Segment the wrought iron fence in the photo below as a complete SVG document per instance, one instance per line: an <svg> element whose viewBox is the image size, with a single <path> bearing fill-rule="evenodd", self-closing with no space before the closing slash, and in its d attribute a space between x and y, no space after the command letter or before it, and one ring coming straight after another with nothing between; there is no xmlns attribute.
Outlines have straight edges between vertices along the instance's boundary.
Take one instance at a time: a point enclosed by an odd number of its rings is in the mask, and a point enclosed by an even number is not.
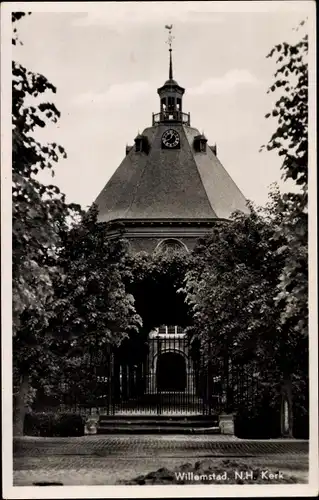
<svg viewBox="0 0 319 500"><path fill-rule="evenodd" d="M259 375L253 365L235 366L228 360L204 355L199 343L191 339L180 326L162 326L151 331L146 341L139 344L133 339L118 347L110 346L91 352L89 356L79 358L79 364L75 363L73 368L60 380L55 401L60 411L71 411L85 414L95 412L115 415L120 414L217 414L223 411L232 412L237 410L243 403L248 406L253 405L259 390Z"/></svg>

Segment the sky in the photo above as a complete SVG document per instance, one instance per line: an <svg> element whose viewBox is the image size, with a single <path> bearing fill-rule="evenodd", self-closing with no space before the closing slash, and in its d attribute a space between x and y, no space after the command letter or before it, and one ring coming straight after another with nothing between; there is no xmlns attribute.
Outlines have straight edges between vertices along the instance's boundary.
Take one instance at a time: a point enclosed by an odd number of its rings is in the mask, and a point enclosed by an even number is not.
<svg viewBox="0 0 319 500"><path fill-rule="evenodd" d="M65 147L68 157L56 166L54 179L48 174L41 176L45 182L54 183L67 195L67 201L79 203L85 208L91 204L124 158L126 144L133 144L136 134L151 125L152 113L160 111L157 90L168 77L168 53L166 24L173 24L173 55L174 77L186 90L183 102L183 110L191 113L191 125L205 134L209 144L216 144L219 159L247 198L261 205L266 203L270 184L277 182L286 189L281 180L280 159L272 152L259 152L261 145L267 143L276 127L276 122L265 118L265 114L272 110L275 96L266 92L274 81L275 61L266 57L274 45L284 41L294 41L297 35L294 28L308 15L312 2L303 1L295 2L142 2L84 2L77 4L55 2L49 3L51 12L34 12L41 9L41 2L33 10L32 3L26 8L34 13L18 22L18 34L24 45L13 47L13 58L31 70L42 74L57 87L57 94L51 97L61 113L59 123L38 131L38 138L45 142L57 142Z"/></svg>

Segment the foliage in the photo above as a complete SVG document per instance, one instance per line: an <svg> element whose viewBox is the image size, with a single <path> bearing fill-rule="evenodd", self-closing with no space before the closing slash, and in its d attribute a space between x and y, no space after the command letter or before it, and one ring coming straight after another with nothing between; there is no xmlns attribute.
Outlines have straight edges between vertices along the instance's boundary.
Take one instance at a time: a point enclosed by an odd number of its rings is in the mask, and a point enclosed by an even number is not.
<svg viewBox="0 0 319 500"><path fill-rule="evenodd" d="M13 344L16 396L19 397L21 380L27 376L29 400L34 396L34 388L45 394L56 391L62 368L74 375L76 371L85 379L87 372L87 363L78 363L79 351L82 360L86 360L88 351L111 342L119 343L128 332L140 325L140 318L135 313L133 297L126 292L123 282L125 271L124 257L126 252L126 243L118 240L106 240L106 225L97 223L97 211L94 207L85 215L77 205L67 205L64 196L56 186L41 184L37 175L40 170L53 170L55 162L66 156L64 148L56 143L42 144L36 138L37 128L45 127L50 121L56 123L61 114L52 102L48 102L48 93L55 93L56 89L43 75L32 73L17 62L13 62L12 70L13 78L12 110L13 136L12 174L13 178L13 291L14 335ZM11 17L14 24L25 13L16 13ZM16 28L14 28L14 45L17 40Z"/></svg>
<svg viewBox="0 0 319 500"><path fill-rule="evenodd" d="M278 127L269 140L267 150L277 149L278 155L283 157L282 167L284 180L291 178L298 185L306 189L307 184L308 158L308 46L308 37L306 33L296 44L280 43L271 50L267 57L276 57L277 69L274 76L275 81L268 91L277 94L278 99L272 112L267 114L265 118L275 117L278 123Z"/></svg>
<svg viewBox="0 0 319 500"><path fill-rule="evenodd" d="M31 436L37 436L50 437L57 436L61 437L76 436L84 436L84 420L80 415L69 413L37 412L26 413L24 425L24 434Z"/></svg>
<svg viewBox="0 0 319 500"><path fill-rule="evenodd" d="M15 23L26 15L30 15L32 13L28 12L27 14L24 12L12 12L11 16L11 20L13 24L13 31L12 44L15 45L19 42L22 46L22 42L21 42L18 37L18 33L17 28Z"/></svg>
<svg viewBox="0 0 319 500"><path fill-rule="evenodd" d="M46 329L52 316L52 307L54 303L53 281L60 271L58 265L58 249L60 242L60 233L66 229L68 217L71 223L80 210L79 206L66 204L65 197L56 186L42 184L36 176L42 170L53 170L54 164L66 155L63 147L55 143L43 144L37 140L37 130L44 127L51 122L56 123L61 114L49 99L49 94L56 93L56 88L42 75L29 71L20 63L13 61L12 66L12 255L13 355L14 409L15 432L21 433L23 429L23 420L26 407L35 395L35 382L43 381L47 383L54 376L58 369L58 359L50 349L53 341L52 336L46 334ZM25 16L25 12L12 13L13 33L13 46L18 42L16 22Z"/></svg>
<svg viewBox="0 0 319 500"><path fill-rule="evenodd" d="M36 129L45 127L49 122L57 123L60 113L52 102L46 102L48 92L56 93L56 88L42 75L31 72L14 60L12 66L12 147L13 219L13 328L15 334L21 326L21 319L24 312L32 310L42 318L43 324L47 323L46 305L52 296L52 279L57 270L56 254L55 249L59 242L59 231L65 226L67 215L72 215L79 207L65 204L65 197L55 185L44 185L35 177L40 170L49 169L53 171L54 164L62 157L67 157L63 147L54 143L50 144L42 144L36 140ZM13 13L12 19L14 23L24 15L24 13ZM39 96L43 96L43 102L35 103Z"/></svg>
<svg viewBox="0 0 319 500"><path fill-rule="evenodd" d="M253 359L265 364L265 370L269 368L279 354L278 348L273 339L282 337L282 332L278 324L278 312L274 305L274 296L276 284L285 258L285 254L276 254L276 250L282 242L273 240L274 228L281 216L272 211L273 200L264 211L250 205L251 213L247 215L239 212L235 213L231 221L217 223L211 234L201 240L193 252L192 265L186 276L186 286L187 300L193 311L196 331L205 344L209 341L214 355L223 356L227 353L242 363ZM264 355L268 352L267 361Z"/></svg>
<svg viewBox="0 0 319 500"><path fill-rule="evenodd" d="M143 252L130 256L127 262L127 266L131 269L131 274L127 281L129 287L136 300L136 306L137 310L142 317L145 331L149 331L149 329L163 324L176 325L188 324L190 319L183 294L178 292L182 285L190 262L190 254L182 250L172 250L168 251L158 251L151 254Z"/></svg>
<svg viewBox="0 0 319 500"><path fill-rule="evenodd" d="M288 325L301 335L306 339L308 336L308 215L306 211L306 207L301 208L303 204L302 197L299 193L288 193L283 195L277 209L281 211L282 216L282 220L274 236L276 238L284 239L284 243L279 248L277 252L286 254L285 264L279 277L277 288L276 303L281 309L281 321L283 325Z"/></svg>
<svg viewBox="0 0 319 500"><path fill-rule="evenodd" d="M285 243L278 251L286 253L285 265L279 279L277 301L282 309L281 320L284 324L293 324L296 331L306 337L308 324L308 254L307 250L308 236L308 216L307 212L308 190L308 35L304 34L296 44L281 43L275 46L266 57L276 57L277 69L274 76L275 81L268 91L278 96L273 112L267 114L265 118L274 117L277 122L277 127L267 145L267 150L277 150L278 155L283 158L282 164L283 180L292 179L299 188L299 192L284 194L278 207L283 213L282 221L277 232L279 239L284 235ZM302 22L298 30L306 23Z"/></svg>
<svg viewBox="0 0 319 500"><path fill-rule="evenodd" d="M48 337L51 338L50 355L58 359L59 371L49 377L48 392L62 398L61 383L65 380L68 386L67 391L75 393L73 400L79 398L84 401L83 397L93 393L96 382L95 369L98 364L106 361L97 360L99 353L105 353L110 345L120 345L124 338L141 326L141 319L135 311L133 296L127 292L124 281L129 271L126 266L127 242L121 239L108 239L106 233L107 229L106 224L97 222L98 211L93 205L77 225L61 234L61 244L58 254L60 273L54 277L54 295L55 299L48 328ZM63 373L63 381L61 375L61 369Z"/></svg>
<svg viewBox="0 0 319 500"><path fill-rule="evenodd" d="M61 249L59 253L59 262L62 272L55 280L56 302L54 310L54 319L49 327L59 333L60 338L73 338L78 344L80 337L82 346L95 344L98 348L105 344L112 343L119 344L128 331L137 329L141 324L141 320L135 312L133 295L126 293L124 280L129 272L125 263L127 248L127 242L122 239L107 239L107 227L105 223L99 223L97 219L98 213L94 204L83 217L81 224L64 233Z"/></svg>
<svg viewBox="0 0 319 500"><path fill-rule="evenodd" d="M280 437L281 432L280 425L280 394L275 384L269 384L264 387L259 387L259 391L255 400L250 404L249 398L247 403L247 399L243 399L238 406L234 419L234 429L236 437L247 439L263 439L276 438Z"/></svg>
<svg viewBox="0 0 319 500"><path fill-rule="evenodd" d="M13 62L13 99L12 104L13 138L13 289L14 335L13 344L16 396L19 397L21 381L26 377L29 392L23 403L31 403L36 388L42 397L49 394L58 400L61 395L61 371L69 375L71 390L75 388L74 383L77 379L78 391L92 389L84 386L90 371L92 349L98 350L111 343L119 344L128 333L141 325L140 317L135 313L133 296L126 292L123 280L128 272L125 264L126 242L116 239L111 241L106 238L106 225L97 222L97 211L95 207L84 214L78 205L66 205L65 197L55 185L42 185L37 176L40 170L50 170L54 174L54 164L66 155L64 148L56 143L42 144L36 138L36 129L45 127L49 121L56 123L61 114L52 102L47 102L47 93L56 93L56 89L43 75L32 73L17 62ZM12 17L13 23L22 18L25 13L15 13ZM17 43L17 32L15 27L13 43Z"/></svg>
<svg viewBox="0 0 319 500"><path fill-rule="evenodd" d="M184 288L188 303L193 313L194 322L191 332L201 341L204 356L214 359L218 358L230 360L233 367L248 367L254 364L257 368L260 391L265 394L270 386L273 391L272 400L276 401L287 381L292 382L292 395L296 394L300 387L300 380L307 380L307 343L302 335L293 328L293 324L281 321L282 305L277 299L278 285L289 251L285 235L278 231L286 214L277 208L283 203L279 190L274 190L266 207L261 209L250 204L250 214L235 213L229 221L217 223L213 231L199 242L193 253L191 265L187 274ZM261 414L255 400L250 409L245 412L236 401L236 406L238 413L239 425L245 433L244 425L253 426L253 421L260 422Z"/></svg>
<svg viewBox="0 0 319 500"><path fill-rule="evenodd" d="M267 150L276 150L282 158L283 180L294 180L300 191L281 195L277 188L270 193L270 200L265 209L257 208L250 204L250 214L234 213L230 221L218 223L212 233L200 241L194 252L191 267L187 274L184 289L194 316L192 331L201 341L207 355L228 358L235 364L255 363L259 367L260 379L263 383L277 385L279 380L288 389L292 382L292 396L296 396L302 409L307 407L307 398L300 398L300 386L307 392L308 341L307 337L308 295L307 238L308 109L308 39L306 34L295 46L285 43L274 46L268 57L277 56L277 69L274 83L268 91L280 94L273 111L266 116L276 118L278 127L268 142ZM287 396L291 405L291 397Z"/></svg>

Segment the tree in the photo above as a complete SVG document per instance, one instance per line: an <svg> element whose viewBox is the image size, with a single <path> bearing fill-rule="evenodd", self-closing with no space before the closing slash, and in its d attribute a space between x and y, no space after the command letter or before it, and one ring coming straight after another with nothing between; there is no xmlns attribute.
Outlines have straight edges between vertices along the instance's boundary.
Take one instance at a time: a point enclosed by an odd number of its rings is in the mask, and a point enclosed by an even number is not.
<svg viewBox="0 0 319 500"><path fill-rule="evenodd" d="M272 240L275 223L270 208L265 212L251 205L251 212L248 216L240 212L235 213L231 220L218 223L211 233L201 240L194 250L191 269L186 276L187 301L192 305L196 327L201 337L212 342L213 354L219 356L229 352L234 360L245 362L252 359L264 361L266 335L272 336L277 329L275 312L273 306L274 290L284 257L283 255L274 256L274 251L280 244Z"/></svg>
<svg viewBox="0 0 319 500"><path fill-rule="evenodd" d="M54 393L61 381L61 370L68 370L73 376L76 371L85 375L87 368L84 363L78 363L80 357L87 360L93 349L98 351L111 344L118 344L132 330L141 324L140 318L135 312L133 297L127 293L123 281L128 271L125 264L126 246L124 240L107 240L106 225L97 222L97 212L94 206L85 214L78 205L66 204L65 197L55 185L43 185L37 178L39 170L49 169L53 172L54 164L66 154L62 146L55 144L42 144L36 140L35 128L45 126L50 121L56 122L61 114L52 102L29 103L32 98L47 97L48 92L56 93L56 88L42 75L32 73L18 63L13 62L13 164L13 295L14 327L13 350L16 393L14 399L15 434L21 434L27 405L38 389L43 393ZM13 23L22 18L25 13L15 13L12 17ZM13 43L18 43L15 27Z"/></svg>
<svg viewBox="0 0 319 500"><path fill-rule="evenodd" d="M55 278L55 290L56 304L54 310L54 318L49 325L63 337L76 339L83 344L92 344L91 335L98 347L109 343L120 344L123 338L131 330L135 330L141 323L140 318L135 312L133 295L127 293L124 282L129 272L126 265L127 251L127 243L123 238L109 239L107 233L107 224L97 221L98 214L96 206L92 205L88 212L84 215L81 223L65 233L63 238L59 255L59 265L62 272Z"/></svg>
<svg viewBox="0 0 319 500"><path fill-rule="evenodd" d="M281 167L284 180L292 179L299 188L299 192L284 194L278 207L284 215L278 231L279 235L285 234L285 244L289 249L286 261L279 280L277 300L282 304L282 310L281 319L283 323L293 322L296 329L307 337L308 320L308 254L307 250L308 232L308 216L307 212L308 194L308 35L306 34L294 45L285 42L277 45L271 50L267 57L276 57L277 69L274 76L275 81L267 93L273 93L278 95L273 111L267 114L265 118L274 117L277 122L277 128L271 137L267 145L267 150L277 150L278 155L283 158ZM306 24L303 20L299 28Z"/></svg>
<svg viewBox="0 0 319 500"><path fill-rule="evenodd" d="M72 382L77 381L75 390L88 396L87 389L88 381L91 393L96 383L93 369L98 368L97 363L112 346L119 346L128 335L141 327L141 317L136 313L133 296L126 291L125 280L130 272L127 266L127 242L121 238L109 239L107 232L107 224L97 222L98 210L93 204L88 212L84 214L81 223L64 232L59 253L59 262L60 272L54 279L55 302L48 330L54 332L55 342L51 349L63 360L63 374L67 373L68 385L72 387ZM61 383L61 376L57 381Z"/></svg>
<svg viewBox="0 0 319 500"><path fill-rule="evenodd" d="M229 222L218 224L212 234L200 242L194 252L193 267L187 274L186 285L187 299L193 310L195 322L194 329L206 347L211 347L213 356L231 356L233 363L256 362L264 379L268 378L274 384L280 381L279 386L283 404L282 409L288 404L288 434L292 434L293 410L293 395L301 393L307 379L308 350L307 329L308 303L307 228L308 111L308 67L307 62L308 40L307 35L294 45L283 43L275 46L267 57L277 56L277 69L274 83L268 91L280 94L273 111L265 116L274 117L279 125L267 144L267 150L277 150L282 159L283 180L294 180L300 192L281 194L277 191L270 194L271 200L266 209L257 209L251 205L251 213L247 215L236 213ZM285 424L282 411L282 431Z"/></svg>
<svg viewBox="0 0 319 500"><path fill-rule="evenodd" d="M36 177L40 170L50 169L53 173L53 166L62 157L66 156L63 147L57 144L42 144L36 140L36 127L45 127L48 122L57 122L60 113L52 102L46 102L48 92L56 93L56 89L43 75L33 73L17 62L12 61L12 174L13 188L12 237L13 259L12 265L13 281L13 332L14 376L16 391L14 399L15 419L15 432L21 434L26 406L25 402L30 394L30 379L33 369L39 367L39 361L45 366L50 357L47 348L47 338L42 335L49 322L53 297L53 277L58 273L57 250L60 240L60 232L66 227L68 215L72 219L73 215L79 211L79 207L66 204L65 197L55 185L43 185ZM26 14L19 12L12 14L14 36L12 41L14 46L18 42L16 22ZM32 105L33 99L39 99L43 95L43 102Z"/></svg>
<svg viewBox="0 0 319 500"><path fill-rule="evenodd" d="M194 321L193 332L201 340L206 358L221 359L228 366L229 361L235 367L254 365L260 374L260 381L265 387L271 384L280 395L287 379L291 382L293 375L300 375L304 367L304 358L300 355L304 350L303 339L296 335L291 326L280 321L282 310L276 299L278 282L288 254L284 235L277 236L278 228L282 222L283 214L277 208L281 195L275 190L268 204L264 209L250 205L250 214L234 213L230 221L219 222L211 233L201 240L194 250L191 267L186 276L185 289L188 303L192 309ZM293 425L290 421L290 431Z"/></svg>
<svg viewBox="0 0 319 500"><path fill-rule="evenodd" d="M56 123L60 115L54 104L50 102L44 102L33 106L29 104L30 98L36 98L41 94L46 97L47 92L56 92L56 88L42 75L30 72L20 64L13 60L12 67L12 123L13 127L12 146L13 210L13 303L14 333L19 328L21 315L26 309L33 309L42 314L45 322L45 304L48 297L52 292L51 275L57 270L51 264L54 257L54 250L59 240L59 229L65 224L68 211L77 207L67 206L65 202L65 197L55 185L44 185L37 180L36 176L39 170L49 169L53 170L54 163L58 161L60 157L67 157L63 147L54 143L43 145L36 140L34 133L37 127L45 127L49 121ZM12 13L12 19L13 23L25 15L24 13ZM12 41L16 43L16 36Z"/></svg>
<svg viewBox="0 0 319 500"><path fill-rule="evenodd" d="M276 302L281 309L280 317L282 324L294 330L296 336L303 339L304 348L301 356L307 360L308 347L308 190L308 35L304 34L295 44L282 43L275 46L267 56L276 58L277 69L274 76L275 81L268 91L279 95L272 113L266 114L266 118L273 117L277 120L277 128L268 142L267 150L277 150L278 155L283 158L282 164L283 180L291 179L299 189L297 192L289 192L283 195L277 208L283 213L282 220L274 237L284 238L284 244L277 250L286 254L285 264L280 275L277 290ZM287 401L288 407L292 409L291 398L291 385L288 379L286 385ZM307 364L306 360L302 380L304 386L303 395L308 391L306 381L308 376ZM305 24L304 20L297 29L298 33Z"/></svg>

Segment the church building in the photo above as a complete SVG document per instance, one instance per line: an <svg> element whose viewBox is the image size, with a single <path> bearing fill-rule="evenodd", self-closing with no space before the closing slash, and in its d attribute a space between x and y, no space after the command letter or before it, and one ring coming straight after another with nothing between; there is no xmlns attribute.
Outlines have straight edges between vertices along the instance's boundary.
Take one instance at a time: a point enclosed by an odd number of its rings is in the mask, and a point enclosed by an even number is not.
<svg viewBox="0 0 319 500"><path fill-rule="evenodd" d="M159 101L158 111L152 114L150 125L134 138L134 144L126 147L124 159L96 199L99 221L108 223L110 237L116 235L120 229L129 243L131 253L145 252L150 253L174 250L191 251L199 238L207 234L217 221L227 220L236 209L247 213L246 199L218 159L218 151L198 129L192 126L190 113L184 110L184 89L175 81L173 71L171 26L169 30L169 64L168 79L157 90ZM198 388L198 377L196 363L192 357L185 332L181 325L155 325L148 334L147 351L141 367L136 374L136 367L128 367L123 364L116 368L118 381L117 388L121 401L125 400L130 409L129 401L134 399L134 380L139 379L141 383L140 401L155 401L155 396L161 395L161 401L171 412L183 407L185 411L203 413L202 397Z"/></svg>
<svg viewBox="0 0 319 500"><path fill-rule="evenodd" d="M160 245L174 245L192 249L197 238L206 233L218 219L228 219L232 212L236 210L247 211L246 199L220 162L216 145L209 145L208 139L192 126L190 113L184 111L183 100L185 89L179 85L173 77L172 49L170 43L169 56L169 78L157 91L159 98L159 112L153 113L151 125L134 138L134 145L126 147L126 155L122 162L95 201L99 211L99 220L105 222L120 222L124 225L126 236L131 243L133 250L137 252L141 250L152 252Z"/></svg>

